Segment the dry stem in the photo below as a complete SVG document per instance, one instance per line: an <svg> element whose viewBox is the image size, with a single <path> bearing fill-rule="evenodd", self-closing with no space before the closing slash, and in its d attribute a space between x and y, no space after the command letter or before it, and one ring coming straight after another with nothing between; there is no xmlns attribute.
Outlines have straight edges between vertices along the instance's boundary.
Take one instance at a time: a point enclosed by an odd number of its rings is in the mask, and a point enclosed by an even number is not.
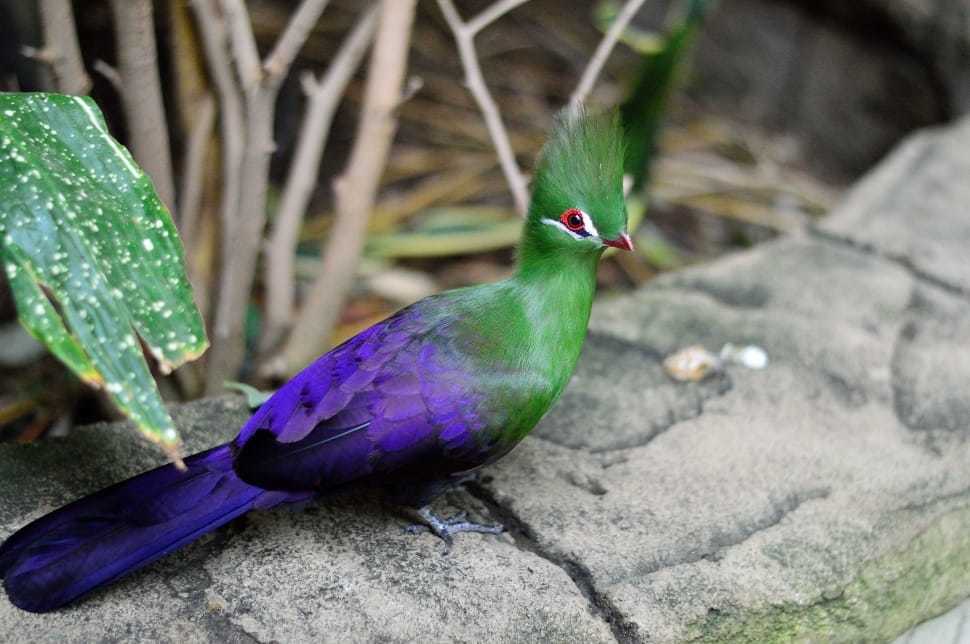
<svg viewBox="0 0 970 644"><path fill-rule="evenodd" d="M623 32L646 0L628 0L625 4L601 40L593 56L587 65L576 88L570 98L569 109L571 114L575 114L580 108L588 96L601 72L604 65Z"/></svg>
<svg viewBox="0 0 970 644"><path fill-rule="evenodd" d="M261 74L261 68L258 50L252 30L248 12L242 0L222 0L225 20L229 30L229 41L243 89L248 91L259 83Z"/></svg>
<svg viewBox="0 0 970 644"><path fill-rule="evenodd" d="M291 374L326 346L355 274L359 256L364 243L368 221L396 128L395 110L400 100L416 0L382 0L379 26L368 72L361 119L351 156L345 171L335 182L337 218L324 253L322 266L282 353L281 361L276 370Z"/></svg>
<svg viewBox="0 0 970 644"><path fill-rule="evenodd" d="M474 37L482 29L512 9L528 0L501 0L495 3L467 22L463 22L451 0L438 0L438 4L455 38L465 75L465 82L477 103L484 118L504 175L511 191L517 212L524 216L527 210L529 197L526 180L518 165L505 127L499 110L485 83L474 44Z"/></svg>
<svg viewBox="0 0 970 644"><path fill-rule="evenodd" d="M298 143L283 192L273 231L266 248L265 277L266 289L265 328L261 344L264 350L274 347L280 342L284 331L292 319L295 299L294 261L300 228L318 175L320 162L334 114L346 87L359 65L373 37L377 24L377 6L364 13L351 33L345 40L324 76L317 80L310 72L303 76L302 80L308 103L300 131Z"/></svg>
<svg viewBox="0 0 970 644"><path fill-rule="evenodd" d="M124 89L121 93L129 131L130 145L135 159L152 179L159 198L173 213L175 206L175 192L169 138L158 71L152 0L111 0L118 49L119 75Z"/></svg>
<svg viewBox="0 0 970 644"><path fill-rule="evenodd" d="M266 58L263 64L263 70L266 75L277 82L281 81L330 0L307 0L300 5L289 21L284 31L277 41L272 51Z"/></svg>
<svg viewBox="0 0 970 644"><path fill-rule="evenodd" d="M255 274L257 258L266 218L266 200L270 156L274 148L272 136L276 100L280 85L297 53L329 0L304 0L295 11L266 64L260 63L248 14L241 0L224 0L225 15L219 17L211 0L195 0L195 6L210 62L224 107L223 116L233 118L232 133L224 132L240 143L237 148L229 149L230 143L226 141L226 181L223 212L223 252L219 299L216 307L212 350L209 357L206 388L209 393L221 390L223 381L239 372L245 353L243 330L245 313ZM234 83L225 44L227 31L243 91Z"/></svg>
<svg viewBox="0 0 970 644"><path fill-rule="evenodd" d="M226 258L230 252L231 235L235 227L235 219L238 209L240 177L239 169L242 161L245 133L242 97L234 77L229 56L227 27L223 16L217 11L214 0L193 0L192 5L201 36L206 58L219 100L222 158L223 189L221 211L221 221L223 232L223 267L227 265ZM230 336L232 325L226 313L220 310L223 298L219 298L212 335L213 349L208 359L207 374L214 368L216 348L224 346Z"/></svg>
<svg viewBox="0 0 970 644"><path fill-rule="evenodd" d="M94 71L100 74L111 83L112 86L120 96L124 90L124 84L120 74L117 69L101 59L97 59L92 66Z"/></svg>
<svg viewBox="0 0 970 644"><path fill-rule="evenodd" d="M200 214L205 173L205 160L215 123L216 110L215 101L212 95L207 93L197 102L196 119L189 134L189 138L184 152L182 179L179 192L179 228L183 242L188 249L192 249L196 243L198 218Z"/></svg>
<svg viewBox="0 0 970 644"><path fill-rule="evenodd" d="M44 49L34 56L50 64L57 84L58 91L66 94L79 95L86 94L91 88L91 80L84 67L77 36L73 14L72 3L66 0L40 0L40 16L45 40Z"/></svg>

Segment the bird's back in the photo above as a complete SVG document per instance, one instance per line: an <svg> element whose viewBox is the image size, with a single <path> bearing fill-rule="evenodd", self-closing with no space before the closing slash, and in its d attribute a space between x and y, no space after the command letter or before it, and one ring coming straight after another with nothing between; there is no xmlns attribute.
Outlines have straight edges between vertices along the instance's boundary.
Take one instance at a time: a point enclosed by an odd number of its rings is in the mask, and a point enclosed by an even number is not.
<svg viewBox="0 0 970 644"><path fill-rule="evenodd" d="M534 342L531 327L522 320L514 288L506 282L449 292L423 300L367 329L316 360L271 397L244 426L234 442L237 472L243 480L267 489L303 490L336 488L354 480L400 472L436 478L472 469L495 459L510 450L550 406L562 387L548 376L549 366L535 364L529 351Z"/></svg>

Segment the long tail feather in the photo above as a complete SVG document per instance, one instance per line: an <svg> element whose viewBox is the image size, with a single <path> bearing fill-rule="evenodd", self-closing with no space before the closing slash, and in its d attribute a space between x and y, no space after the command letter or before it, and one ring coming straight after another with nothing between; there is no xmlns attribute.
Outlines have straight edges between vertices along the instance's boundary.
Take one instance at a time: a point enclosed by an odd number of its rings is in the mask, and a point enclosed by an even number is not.
<svg viewBox="0 0 970 644"><path fill-rule="evenodd" d="M86 497L44 516L21 529L0 546L0 570L9 599L20 608L34 612L45 612L59 607L102 585L109 583L156 560L256 507L270 507L286 500L286 493L269 492L242 482L233 471L229 446L223 446L186 458L187 471L180 471L170 465L150 471Z"/></svg>

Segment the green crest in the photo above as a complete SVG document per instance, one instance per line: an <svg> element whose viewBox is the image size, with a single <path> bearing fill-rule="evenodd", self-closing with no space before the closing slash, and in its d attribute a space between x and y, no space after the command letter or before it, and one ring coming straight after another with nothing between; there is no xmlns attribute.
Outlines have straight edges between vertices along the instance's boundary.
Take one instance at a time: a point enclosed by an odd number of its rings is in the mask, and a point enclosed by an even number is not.
<svg viewBox="0 0 970 644"><path fill-rule="evenodd" d="M541 153L536 172L527 226L533 234L554 245L569 248L600 248L600 243L575 244L576 240L555 227L543 222L558 221L563 213L570 209L579 209L588 215L599 238L612 239L626 232L627 221L623 190L624 143L618 114L589 115L583 111L571 116L564 111L557 116L555 126Z"/></svg>

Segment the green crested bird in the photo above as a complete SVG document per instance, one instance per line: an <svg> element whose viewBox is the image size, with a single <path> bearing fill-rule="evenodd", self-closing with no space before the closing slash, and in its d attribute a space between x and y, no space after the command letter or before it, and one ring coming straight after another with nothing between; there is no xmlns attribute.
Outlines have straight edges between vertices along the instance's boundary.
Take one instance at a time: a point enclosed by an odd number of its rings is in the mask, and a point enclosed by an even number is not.
<svg viewBox="0 0 970 644"><path fill-rule="evenodd" d="M305 500L353 485L378 485L393 501L415 508L431 530L447 541L461 531L499 532L502 528L440 518L427 507L434 497L475 470L502 457L527 435L562 393L574 370L585 338L595 289L598 260L608 246L632 250L622 189L623 145L617 118L580 116L560 117L540 157L514 275L504 281L445 292L420 301L373 326L317 359L265 402L231 442L189 457L183 472L168 464L76 501L24 527L0 546L0 569L8 595L17 606L36 612L52 610L151 562L252 509Z"/></svg>

